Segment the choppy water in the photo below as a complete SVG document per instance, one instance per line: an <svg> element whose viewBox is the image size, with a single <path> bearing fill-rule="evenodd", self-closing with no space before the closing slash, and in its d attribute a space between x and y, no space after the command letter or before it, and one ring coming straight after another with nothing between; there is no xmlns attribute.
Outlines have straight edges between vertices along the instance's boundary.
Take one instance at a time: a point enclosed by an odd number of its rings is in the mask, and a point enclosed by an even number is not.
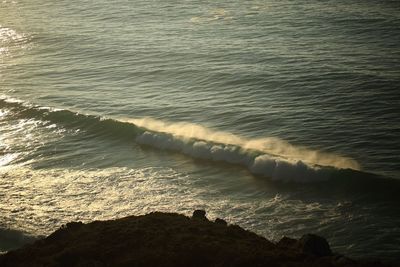
<svg viewBox="0 0 400 267"><path fill-rule="evenodd" d="M71 220L107 219L157 210L182 212L188 214L195 208L206 208L211 218L222 217L275 240L284 235L298 236L311 232L326 236L336 251L357 257L378 257L388 260L400 259L400 47L400 5L398 1L141 1L44 1L40 0L10 1L0 1L0 248L4 251L29 241L31 236L45 235Z"/></svg>

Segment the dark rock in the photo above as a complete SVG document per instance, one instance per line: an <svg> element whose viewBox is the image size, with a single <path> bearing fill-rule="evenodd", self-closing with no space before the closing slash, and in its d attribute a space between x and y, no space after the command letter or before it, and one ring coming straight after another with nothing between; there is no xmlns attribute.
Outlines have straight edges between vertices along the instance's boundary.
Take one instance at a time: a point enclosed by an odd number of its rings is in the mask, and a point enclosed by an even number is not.
<svg viewBox="0 0 400 267"><path fill-rule="evenodd" d="M304 253L310 254L321 257L326 256L331 256L332 252L328 243L324 238L317 235L311 234L305 234L307 235L303 235L299 241L299 245Z"/></svg>
<svg viewBox="0 0 400 267"><path fill-rule="evenodd" d="M283 237L277 244L278 247L290 249L297 249L299 244L298 245L298 240L287 237Z"/></svg>
<svg viewBox="0 0 400 267"><path fill-rule="evenodd" d="M206 215L206 211L202 210L195 210L193 213L192 218L194 219L207 220Z"/></svg>
<svg viewBox="0 0 400 267"><path fill-rule="evenodd" d="M356 261L347 257L346 257L342 255L337 255L333 258L334 260L334 262L341 266L352 265L352 264L356 264Z"/></svg>
<svg viewBox="0 0 400 267"><path fill-rule="evenodd" d="M83 227L83 223L81 222L70 222L66 224L66 228L71 229L77 229L81 227L82 225Z"/></svg>
<svg viewBox="0 0 400 267"><path fill-rule="evenodd" d="M217 224L205 220L205 211L198 211L193 213L193 220L181 214L156 212L141 216L131 216L119 219L107 221L96 221L88 224L74 223L66 225L49 236L32 244L0 256L0 267L65 267L104 267L108 266L119 267L134 266L138 267L157 266L169 267L214 266L224 267L233 266L239 266L324 267L382 267L386 266L379 263L360 263L336 256L321 257L316 255L326 254L330 251L329 246L323 238L312 235L305 236L299 241L289 238L284 238L276 245L266 239L236 225L221 227L222 219ZM300 245L314 252L310 254L302 253Z"/></svg>
<svg viewBox="0 0 400 267"><path fill-rule="evenodd" d="M216 224L220 225L227 226L227 222L225 220L218 218L216 218L215 221Z"/></svg>

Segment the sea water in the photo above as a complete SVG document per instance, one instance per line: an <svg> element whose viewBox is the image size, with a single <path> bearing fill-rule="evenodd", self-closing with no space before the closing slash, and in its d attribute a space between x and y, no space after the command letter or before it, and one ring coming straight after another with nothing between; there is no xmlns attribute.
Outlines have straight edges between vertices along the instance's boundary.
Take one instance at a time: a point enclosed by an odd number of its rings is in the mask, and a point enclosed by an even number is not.
<svg viewBox="0 0 400 267"><path fill-rule="evenodd" d="M219 217L276 241L285 235L298 237L306 233L315 233L328 238L334 251L356 257L378 257L389 261L400 258L400 7L399 1L316 1L290 0L210 1L150 1L146 0L82 1L5 0L0 2L0 250L7 251L55 230L65 222L101 220L158 211L180 212L188 215L196 208L206 209L210 220Z"/></svg>

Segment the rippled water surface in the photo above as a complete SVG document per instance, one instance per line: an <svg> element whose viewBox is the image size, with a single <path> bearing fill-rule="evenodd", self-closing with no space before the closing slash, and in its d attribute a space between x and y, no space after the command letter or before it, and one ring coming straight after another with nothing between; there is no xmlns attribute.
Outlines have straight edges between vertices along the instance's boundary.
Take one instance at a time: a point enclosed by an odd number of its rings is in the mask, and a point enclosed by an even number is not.
<svg viewBox="0 0 400 267"><path fill-rule="evenodd" d="M400 180L400 47L400 4L396 1L190 1L77 1L0 1L0 250L5 251L19 246L37 236L46 235L67 221L105 219L159 210L189 213L196 208L206 208L210 218L221 217L275 240L284 235L298 236L311 232L327 236L334 250L356 257L378 257L391 261L400 258Z"/></svg>

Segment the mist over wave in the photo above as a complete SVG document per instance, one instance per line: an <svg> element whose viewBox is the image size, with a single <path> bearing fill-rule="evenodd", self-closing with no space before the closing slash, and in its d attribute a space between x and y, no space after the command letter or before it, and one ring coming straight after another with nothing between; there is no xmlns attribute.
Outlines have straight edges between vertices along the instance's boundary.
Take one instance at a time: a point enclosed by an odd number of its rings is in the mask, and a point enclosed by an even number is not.
<svg viewBox="0 0 400 267"><path fill-rule="evenodd" d="M340 156L307 149L302 147L296 147L278 138L247 139L233 134L217 131L213 131L203 126L191 123L169 123L162 121L149 118L142 119L131 119L127 121L151 131L146 131L135 138L138 143L160 148L177 151L196 158L208 159L243 165L249 169L252 173L266 176L276 180L304 182L319 180L324 180L329 178L329 173L334 169L350 169L359 170L361 166L354 160Z"/></svg>
<svg viewBox="0 0 400 267"><path fill-rule="evenodd" d="M129 140L135 140L138 144L146 145L161 149L176 151L192 157L241 165L247 168L250 172L276 180L303 182L326 180L335 169L348 169L359 170L360 166L355 160L336 155L294 146L278 138L247 139L234 134L220 131L214 131L198 124L183 122L173 123L150 118L132 119L114 119L98 116L81 114L71 111L31 105L16 99L2 98L0 105L9 109L2 111L4 115L13 112L13 116L34 117L46 122L56 123L81 130L93 132L97 135L113 136L117 138L123 138ZM13 159L3 158L5 164Z"/></svg>
<svg viewBox="0 0 400 267"><path fill-rule="evenodd" d="M278 156L286 159L290 161L299 160L315 165L330 166L338 168L348 168L358 170L360 170L360 166L355 160L341 156L308 149L303 147L296 147L281 139L274 137L251 139L247 139L233 134L220 131L214 131L203 126L196 124L184 122L178 123L172 123L150 118L144 118L140 119L127 119L126 122L131 122L138 126L157 132L166 133L180 138L184 140L191 139L198 139L226 145L233 145L246 150L254 150L266 153L272 156Z"/></svg>

